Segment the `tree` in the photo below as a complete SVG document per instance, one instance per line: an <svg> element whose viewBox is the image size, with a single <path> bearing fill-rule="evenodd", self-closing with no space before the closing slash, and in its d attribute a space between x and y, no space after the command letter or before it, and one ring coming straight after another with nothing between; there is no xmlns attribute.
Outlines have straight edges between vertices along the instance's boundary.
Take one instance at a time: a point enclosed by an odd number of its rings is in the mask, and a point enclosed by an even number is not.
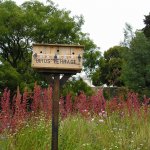
<svg viewBox="0 0 150 150"><path fill-rule="evenodd" d="M97 69L99 62L100 57L101 59L101 54L98 48L97 50L94 49L90 49L92 50L86 50L88 51L84 53L84 58L85 60L83 64L84 65L84 69L89 77L91 77L91 74Z"/></svg>
<svg viewBox="0 0 150 150"><path fill-rule="evenodd" d="M150 38L150 12L149 15L145 15L145 17L144 21L145 27L144 26L143 31L146 37L149 38Z"/></svg>
<svg viewBox="0 0 150 150"><path fill-rule="evenodd" d="M18 86L21 80L21 77L19 73L7 62L4 62L0 64L0 95L1 93L4 88L8 88L8 87L13 90L16 90L17 84Z"/></svg>
<svg viewBox="0 0 150 150"><path fill-rule="evenodd" d="M149 79L150 73L150 42L145 36L143 33L144 32L136 32L136 35L133 39L130 44L130 49L128 49L128 51L124 56L126 61L125 61L122 72L122 78L128 88L132 89L137 92L144 94L146 94L150 96L150 92L148 92L148 91L150 87L150 77Z"/></svg>
<svg viewBox="0 0 150 150"><path fill-rule="evenodd" d="M0 55L4 61L8 62L20 75L22 79L25 83L21 85L26 85L31 83L38 79L43 80L38 74L34 72L30 66L31 62L32 48L32 43L49 43L56 44L54 43L61 44L78 44L85 45L86 53L92 48L96 49L96 45L93 42L89 37L87 33L82 33L81 28L84 22L83 16L76 16L70 17L70 11L63 9L62 10L58 9L52 1L48 1L46 5L37 1L29 1L24 3L20 6L16 5L16 3L12 1L1 1L0 4ZM84 60L84 64L86 64L85 68L92 67L86 62L90 60L88 60L85 53Z"/></svg>
<svg viewBox="0 0 150 150"><path fill-rule="evenodd" d="M86 95L91 96L93 93L93 91L91 87L87 85L88 84L84 82L82 78L76 79L77 78L72 78L72 80L68 81L67 82L64 86L62 91L62 95L65 96L69 93L70 94L73 96L77 96L80 92L84 92Z"/></svg>
<svg viewBox="0 0 150 150"><path fill-rule="evenodd" d="M130 47L130 43L131 41L134 37L135 36L131 25L127 23L125 23L124 34L124 41L119 44L124 47L128 47L129 48Z"/></svg>
<svg viewBox="0 0 150 150"><path fill-rule="evenodd" d="M117 46L115 46L104 52L104 57L99 60L99 66L96 71L97 72L94 72L92 76L94 86L95 85L100 85L104 84L116 86L122 86L123 84L123 83L120 78L122 66L123 61L122 54L122 53L125 49L125 47Z"/></svg>
<svg viewBox="0 0 150 150"><path fill-rule="evenodd" d="M105 78L108 71L107 72L106 62L104 58L105 57L102 57L99 59L99 63L97 69L96 68L95 72L92 73L91 77L93 84L93 85L98 86L102 85L106 83L106 78Z"/></svg>

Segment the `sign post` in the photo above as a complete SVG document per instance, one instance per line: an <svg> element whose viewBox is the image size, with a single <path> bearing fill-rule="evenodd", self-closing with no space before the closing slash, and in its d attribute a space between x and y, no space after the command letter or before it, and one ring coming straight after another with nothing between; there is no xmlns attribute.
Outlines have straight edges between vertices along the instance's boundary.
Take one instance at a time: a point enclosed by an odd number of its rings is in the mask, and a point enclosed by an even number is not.
<svg viewBox="0 0 150 150"><path fill-rule="evenodd" d="M67 80L73 75L79 72L81 72L82 68L82 64L83 50L84 46L78 45L71 45L53 44L33 44L32 64L32 68L36 69L35 70L44 74L48 81L51 81L53 85L53 90L52 109L52 134L51 149L54 150L58 150L58 130L59 112L59 99L60 87L64 85ZM49 78L50 73L53 78L49 79ZM62 77L60 80L60 75L62 75Z"/></svg>
<svg viewBox="0 0 150 150"><path fill-rule="evenodd" d="M60 76L59 74L55 74L54 77L53 92L52 108L52 140L51 144L52 150L58 150L58 129L59 113L59 94L60 90L59 92L60 86Z"/></svg>

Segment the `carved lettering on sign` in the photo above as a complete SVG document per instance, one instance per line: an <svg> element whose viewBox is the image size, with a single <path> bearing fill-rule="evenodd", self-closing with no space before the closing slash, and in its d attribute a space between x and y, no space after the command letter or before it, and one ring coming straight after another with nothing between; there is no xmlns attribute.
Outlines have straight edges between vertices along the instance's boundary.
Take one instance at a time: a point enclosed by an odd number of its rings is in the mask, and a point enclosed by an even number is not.
<svg viewBox="0 0 150 150"><path fill-rule="evenodd" d="M61 59L46 59L36 58L36 63L47 63L45 64L49 63L50 65L50 63L55 64L77 64L76 61L77 60L73 60Z"/></svg>

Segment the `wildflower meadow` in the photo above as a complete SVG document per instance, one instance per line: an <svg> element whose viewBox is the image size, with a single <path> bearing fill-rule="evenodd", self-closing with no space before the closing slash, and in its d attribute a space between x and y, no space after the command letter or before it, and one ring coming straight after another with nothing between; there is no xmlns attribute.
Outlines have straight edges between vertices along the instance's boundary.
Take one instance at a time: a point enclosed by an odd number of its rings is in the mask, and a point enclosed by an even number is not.
<svg viewBox="0 0 150 150"><path fill-rule="evenodd" d="M87 96L82 92L73 98L69 93L65 98L60 96L59 111L60 109L59 126L59 150L122 150L150 150L150 99L143 96L143 100L139 99L138 93L128 93L127 98L119 97L115 97L109 101L104 98L102 89L93 94L92 96ZM5 89L1 98L0 99L0 150L47 150L51 148L51 122L52 100L52 95L53 91L51 87L46 88L42 88L38 85L35 84L34 91L29 93L26 89L23 94L21 94L18 87L16 94L12 97L9 90Z"/></svg>

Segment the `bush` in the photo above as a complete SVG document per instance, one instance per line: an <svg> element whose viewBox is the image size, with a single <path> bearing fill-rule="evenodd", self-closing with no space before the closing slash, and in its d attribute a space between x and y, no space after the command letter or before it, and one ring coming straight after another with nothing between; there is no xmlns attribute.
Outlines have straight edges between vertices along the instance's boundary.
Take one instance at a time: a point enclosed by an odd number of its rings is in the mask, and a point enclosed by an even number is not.
<svg viewBox="0 0 150 150"><path fill-rule="evenodd" d="M126 97L129 91L126 87L104 87L103 90L103 92L105 99L110 100L115 97L122 97L124 100L128 97Z"/></svg>
<svg viewBox="0 0 150 150"><path fill-rule="evenodd" d="M84 92L87 96L91 96L94 92L91 87L87 85L88 84L84 82L82 78L78 79L72 78L72 80L68 81L64 86L62 90L62 96L64 96L64 98L67 94L71 94L73 97L76 96L82 92Z"/></svg>

